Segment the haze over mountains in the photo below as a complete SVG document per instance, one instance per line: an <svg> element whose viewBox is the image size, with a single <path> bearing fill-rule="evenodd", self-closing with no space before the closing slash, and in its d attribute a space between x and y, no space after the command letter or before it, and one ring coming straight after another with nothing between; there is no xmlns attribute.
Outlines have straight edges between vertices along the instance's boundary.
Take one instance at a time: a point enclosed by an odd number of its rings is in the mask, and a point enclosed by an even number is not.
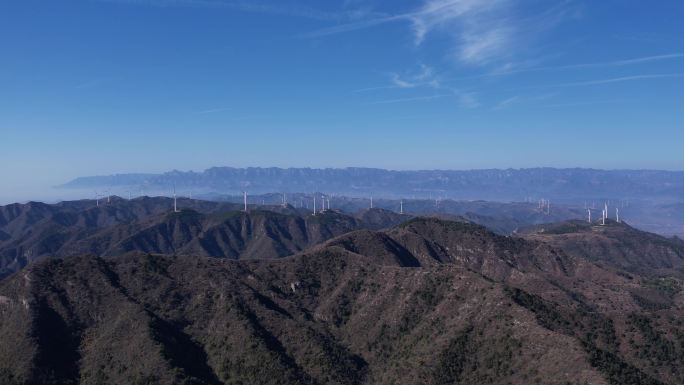
<svg viewBox="0 0 684 385"><path fill-rule="evenodd" d="M415 198L396 193L364 194L403 178L381 180L382 170L359 170L364 177L345 179L356 195L284 190L311 175L282 177L277 187L268 184L268 177L252 177L225 184L268 193L250 193L246 211L242 196L219 191L196 192L201 184L161 176L118 176L127 183L87 179L68 184L100 190L97 198L55 203L29 202L0 206L0 366L1 384L361 384L546 384L675 385L684 382L684 240L646 232L630 225L666 213L658 228L680 221L675 174L620 174L607 178L642 198L574 202L571 179L554 179L546 193L568 194L565 202L531 197L516 202L452 199L447 189L414 189ZM458 181L433 175L427 185L464 186L463 191L506 189L517 177L490 171ZM131 179L148 189L175 184L179 199L167 197L134 196ZM620 223L610 214L604 226L597 220L603 201L622 211ZM608 194L609 186L577 177L586 185ZM111 194L118 188L131 193L131 200ZM545 185L527 178L529 190ZM593 223L586 221L587 209L593 211ZM663 180L650 188L646 180Z"/></svg>
<svg viewBox="0 0 684 385"><path fill-rule="evenodd" d="M276 204L281 202L282 194L289 194L288 201L312 204L311 200L313 192L320 192L330 196L343 197L356 210L369 205L368 201L372 195L380 207L397 210L400 200L473 201L480 200L499 202L537 202L542 199L579 211L592 208L601 211L605 202L610 204L611 216L615 215L615 208L620 208L634 226L649 231L667 235L684 235L684 171L567 169L543 168L521 169L396 171L370 168L319 169L303 168L244 168L214 167L201 172L188 172L174 171L161 174L124 174L105 176L80 177L60 186L61 193L81 197L92 197L96 192L122 195L170 195L174 184L181 195L200 197L204 199L240 202L242 190L260 196L250 201L254 203ZM427 212L421 208L416 212ZM379 203L385 198L386 204Z"/></svg>
<svg viewBox="0 0 684 385"><path fill-rule="evenodd" d="M401 171L367 168L316 169L308 168L248 168L214 167L201 172L172 171L161 174L124 174L101 176L80 177L66 183L61 187L73 189L114 189L118 193L128 188L139 190L167 193L174 184L180 189L193 191L197 193L237 193L246 189L255 194L274 192L309 192L320 191L337 195L398 197L472 199L500 201L520 201L543 198L564 202L583 202L588 199L639 200L656 198L660 201L676 201L684 195L684 171L632 170L558 169L552 168L469 170L437 170Z"/></svg>

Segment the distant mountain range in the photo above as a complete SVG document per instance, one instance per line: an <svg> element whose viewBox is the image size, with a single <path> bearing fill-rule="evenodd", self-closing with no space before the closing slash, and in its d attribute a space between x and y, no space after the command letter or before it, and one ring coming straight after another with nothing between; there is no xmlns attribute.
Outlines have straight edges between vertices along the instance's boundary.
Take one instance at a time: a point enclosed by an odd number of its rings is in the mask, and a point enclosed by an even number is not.
<svg viewBox="0 0 684 385"><path fill-rule="evenodd" d="M18 270L36 260L49 257L64 257L74 255L115 256L134 251L154 253L190 255L234 259L265 259L289 256L331 238L359 229L373 230L394 226L420 213L439 216L446 219L484 224L499 234L509 234L517 228L552 221L575 218L577 214L571 210L556 208L549 214L540 211L534 204L441 201L438 208L433 201L406 201L407 214L380 208L358 208L353 201L337 200L341 207L314 214L311 210L290 205L249 205L249 212L243 212L240 204L183 198L178 200L179 212L173 212L173 199L163 197L142 197L129 200L114 196L97 201L93 200L67 201L56 204L33 202L0 206L0 278Z"/></svg>
<svg viewBox="0 0 684 385"><path fill-rule="evenodd" d="M238 210L240 206L223 203L182 199L180 205L183 209L178 212L172 212L172 200L167 198L140 198L129 201L116 196L99 204L93 201L76 201L50 205L37 202L0 206L0 277L19 269L32 261L48 257L63 257L74 255L118 256L130 251L207 256L234 259L262 258L277 258L293 254L315 244L344 233L361 228L374 229L395 225L411 217L379 209L363 211L354 216L331 210L313 215L290 207L271 206L264 209L254 208L246 212Z"/></svg>
<svg viewBox="0 0 684 385"><path fill-rule="evenodd" d="M472 223L417 217L382 230L356 229L311 246L293 256L276 259L233 259L137 253L102 258L91 256L45 259L0 282L0 384L274 384L512 384L676 385L684 383L684 335L681 285L684 278L684 245L680 240L651 235L610 220L605 226L572 221L530 227L516 236L501 236ZM168 233L194 235L191 224L209 219L192 212L165 214L161 227L140 241L160 240ZM269 227L257 226L250 237L288 238L287 233L304 235L304 228L296 229L296 219L274 214L257 214L262 220L270 215L286 226L271 228L281 234L267 235ZM258 222L246 215L235 213L226 224ZM607 246L616 252L601 252Z"/></svg>
<svg viewBox="0 0 684 385"><path fill-rule="evenodd" d="M593 199L633 200L652 199L663 201L680 199L684 194L684 171L566 169L544 168L519 169L398 171L369 168L314 169L310 168L246 168L214 167L201 172L190 172L173 171L160 174L125 174L83 177L72 180L60 187L74 189L112 189L120 194L124 189L149 192L169 192L174 184L179 189L198 193L225 193L233 194L247 189L251 194L275 192L311 192L320 191L335 195L418 198L478 199L502 201L519 201L542 198L572 202L580 202Z"/></svg>

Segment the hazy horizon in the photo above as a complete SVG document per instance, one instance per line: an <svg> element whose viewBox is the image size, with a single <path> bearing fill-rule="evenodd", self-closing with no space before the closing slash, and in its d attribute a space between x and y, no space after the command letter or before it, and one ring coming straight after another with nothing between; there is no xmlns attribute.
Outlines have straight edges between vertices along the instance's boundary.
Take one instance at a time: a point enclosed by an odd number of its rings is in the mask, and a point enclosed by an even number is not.
<svg viewBox="0 0 684 385"><path fill-rule="evenodd" d="M0 205L33 201L42 201L50 203L78 199L92 199L96 190L102 194L105 188L110 194L127 197L130 192L135 196L145 195L154 196L169 196L169 184L158 179L169 180L177 173L181 179L177 179L179 187L183 186L187 191L179 189L179 194L193 194L184 178L192 178L194 194L235 194L240 192L242 188L224 189L216 187L216 183L235 184L235 177L248 170L254 170L252 176L245 174L243 183L258 182L258 194L290 192L304 193L311 192L312 185L304 186L304 180L292 181L291 185L281 185L282 181L277 179L269 186L268 177L264 180L263 170L280 170L279 173L285 173L292 169L297 174L304 170L319 171L368 170L387 171L393 173L400 172L474 173L496 171L508 171L517 172L536 171L544 173L549 169L551 179L556 172L562 173L569 172L573 173L596 172L610 174L631 173L672 173L671 183L678 183L677 175L684 172L679 170L570 168L537 167L529 168L451 169L389 169L369 167L331 167L327 168L305 167L251 167L216 166L203 170L168 170L157 173L119 173L96 175L83 175L61 181L50 185L37 183L31 186L24 186L22 190L6 189L0 190ZM397 192L402 190L400 185L380 187L375 193L378 198L396 198ZM321 192L337 193L340 186L327 186L325 181L318 181L314 188ZM545 186L530 187L530 195L541 194ZM217 171L234 170L238 173L232 176L218 174L212 177ZM143 178L147 181L123 183L121 178ZM483 191L481 196L470 196L462 199L487 199L487 192ZM514 189L514 185L521 182L512 173L510 189ZM101 180L92 186L88 187L90 179ZM360 179L355 182L366 186L368 182ZM515 199L493 199L497 201L515 201ZM429 184L425 184L422 189L430 190ZM110 182L102 182L111 177L116 177ZM196 177L212 179L202 181ZM366 196L359 189L359 196ZM352 193L346 196L358 196Z"/></svg>

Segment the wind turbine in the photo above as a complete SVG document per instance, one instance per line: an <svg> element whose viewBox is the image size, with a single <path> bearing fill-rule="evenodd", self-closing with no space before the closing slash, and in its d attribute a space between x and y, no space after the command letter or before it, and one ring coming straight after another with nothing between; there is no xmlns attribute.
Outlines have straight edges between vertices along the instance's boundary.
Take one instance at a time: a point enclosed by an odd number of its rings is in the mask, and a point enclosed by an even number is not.
<svg viewBox="0 0 684 385"><path fill-rule="evenodd" d="M619 208L616 207L616 222L619 223L620 223L619 214Z"/></svg>
<svg viewBox="0 0 684 385"><path fill-rule="evenodd" d="M587 209L588 213L588 222L591 223L591 210L589 209Z"/></svg>
<svg viewBox="0 0 684 385"><path fill-rule="evenodd" d="M315 217L316 213L316 196L317 195L313 194L313 214Z"/></svg>
<svg viewBox="0 0 684 385"><path fill-rule="evenodd" d="M403 214L403 200L404 199L400 200L400 214Z"/></svg>
<svg viewBox="0 0 684 385"><path fill-rule="evenodd" d="M247 192L245 191L243 191L244 210L244 212L247 212L248 208L247 203Z"/></svg>
<svg viewBox="0 0 684 385"><path fill-rule="evenodd" d="M373 198L371 195L370 200L370 207L372 210L373 206Z"/></svg>
<svg viewBox="0 0 684 385"><path fill-rule="evenodd" d="M179 211L177 208L177 203L176 188L174 183L173 191L174 209L174 213L180 212Z"/></svg>

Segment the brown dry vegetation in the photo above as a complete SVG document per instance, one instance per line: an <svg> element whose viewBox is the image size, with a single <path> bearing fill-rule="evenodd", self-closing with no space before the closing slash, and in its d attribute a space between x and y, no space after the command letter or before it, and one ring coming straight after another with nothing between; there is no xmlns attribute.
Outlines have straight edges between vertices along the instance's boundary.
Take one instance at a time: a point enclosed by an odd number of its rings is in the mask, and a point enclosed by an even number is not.
<svg viewBox="0 0 684 385"><path fill-rule="evenodd" d="M418 217L398 227L382 231L361 230L344 234L294 256L275 260L230 260L191 256L130 254L115 258L75 257L42 261L0 282L0 383L17 384L579 384L679 384L684 382L684 331L679 273L656 264L653 275L624 269L621 262L584 257L577 247L566 250L554 243L551 235L528 235L529 239L499 236L478 225ZM655 250L651 242L663 242L675 253L680 244L643 236L643 250Z"/></svg>

